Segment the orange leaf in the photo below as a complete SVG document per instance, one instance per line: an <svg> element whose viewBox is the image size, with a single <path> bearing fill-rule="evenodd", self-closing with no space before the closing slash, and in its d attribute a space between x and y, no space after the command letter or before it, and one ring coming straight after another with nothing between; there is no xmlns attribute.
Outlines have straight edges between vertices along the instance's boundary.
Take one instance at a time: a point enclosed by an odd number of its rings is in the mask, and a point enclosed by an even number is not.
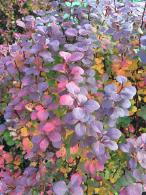
<svg viewBox="0 0 146 195"><path fill-rule="evenodd" d="M28 152L30 152L31 148L32 150L33 145L31 141L30 142L29 138L24 138L22 142L23 146L23 149L27 151Z"/></svg>

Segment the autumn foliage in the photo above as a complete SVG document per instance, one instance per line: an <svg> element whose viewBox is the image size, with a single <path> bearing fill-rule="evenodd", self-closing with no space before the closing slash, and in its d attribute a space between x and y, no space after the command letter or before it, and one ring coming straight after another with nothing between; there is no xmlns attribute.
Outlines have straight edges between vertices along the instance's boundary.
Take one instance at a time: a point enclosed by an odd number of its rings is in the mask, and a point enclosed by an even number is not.
<svg viewBox="0 0 146 195"><path fill-rule="evenodd" d="M127 1L104 0L100 1L89 0L71 1L60 0L58 1L29 2L23 1L19 6L21 17L13 18L15 22L13 28L7 27L7 30L2 30L2 43L0 47L0 194L21 195L29 194L36 195L64 195L68 194L73 195L93 194L106 195L141 195L146 189L146 86L146 38L145 31L146 23L146 3L134 3ZM18 2L12 1L11 8ZM10 30L14 33L9 34Z"/></svg>

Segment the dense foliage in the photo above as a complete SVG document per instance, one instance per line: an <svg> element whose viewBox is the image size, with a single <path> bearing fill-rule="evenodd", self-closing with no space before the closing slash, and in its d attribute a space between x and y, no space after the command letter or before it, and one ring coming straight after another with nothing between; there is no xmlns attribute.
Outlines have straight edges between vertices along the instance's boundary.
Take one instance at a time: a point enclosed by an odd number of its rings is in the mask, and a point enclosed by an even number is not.
<svg viewBox="0 0 146 195"><path fill-rule="evenodd" d="M146 74L145 70L146 60L146 37L145 33L146 21L145 11L146 3L133 3L127 0L123 1L105 0L97 1L93 0L71 1L60 0L47 2L48 9L35 10L21 19L16 17L17 32L13 33L14 40L8 44L4 43L0 48L0 131L0 194L19 194L48 194L63 195L67 194L76 195L88 194L111 195L141 195L146 189L146 103Z"/></svg>

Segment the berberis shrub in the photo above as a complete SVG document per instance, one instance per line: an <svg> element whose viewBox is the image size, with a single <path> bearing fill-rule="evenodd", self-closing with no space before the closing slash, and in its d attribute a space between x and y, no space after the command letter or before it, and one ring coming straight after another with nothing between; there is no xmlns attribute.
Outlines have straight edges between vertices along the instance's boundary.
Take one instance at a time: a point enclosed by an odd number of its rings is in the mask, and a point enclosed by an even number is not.
<svg viewBox="0 0 146 195"><path fill-rule="evenodd" d="M50 194L63 195L67 194L76 195L89 194L122 195L140 195L146 187L146 133L137 130L131 123L138 115L130 117L132 113L131 109L136 93L137 88L134 82L130 81L131 76L126 77L123 73L116 74L112 68L112 63L115 65L121 62L121 67L127 67L127 61L137 60L139 64L139 70L144 71L145 55L145 37L142 30L144 25L144 4L139 5L126 1L122 3L111 0L93 1L67 1L60 0L49 2L51 8L47 11L40 10L17 21L17 25L22 28L24 33L15 33L16 42L11 45L1 45L0 56L0 97L1 105L0 128L0 194L21 195L30 194ZM124 123L129 125L129 132L125 131ZM142 112L142 120L143 124L145 119ZM134 44L135 40L139 40L138 44Z"/></svg>

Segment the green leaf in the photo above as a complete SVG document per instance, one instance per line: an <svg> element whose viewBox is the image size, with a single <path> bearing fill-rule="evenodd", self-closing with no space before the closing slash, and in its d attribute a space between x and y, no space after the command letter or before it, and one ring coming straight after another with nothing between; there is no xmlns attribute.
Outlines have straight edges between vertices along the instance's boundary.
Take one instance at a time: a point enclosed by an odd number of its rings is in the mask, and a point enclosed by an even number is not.
<svg viewBox="0 0 146 195"><path fill-rule="evenodd" d="M110 171L107 169L106 168L104 177L107 181L110 177Z"/></svg>
<svg viewBox="0 0 146 195"><path fill-rule="evenodd" d="M61 168L63 164L63 160L62 159L58 159L56 163L57 168Z"/></svg>
<svg viewBox="0 0 146 195"><path fill-rule="evenodd" d="M11 139L7 141L7 145L10 146L11 146L15 145L15 141L14 141Z"/></svg>
<svg viewBox="0 0 146 195"><path fill-rule="evenodd" d="M6 130L3 135L3 138L6 142L8 146L12 146L16 144L16 141L14 141L12 136L11 136L9 131L7 130Z"/></svg>
<svg viewBox="0 0 146 195"><path fill-rule="evenodd" d="M8 167L12 170L14 170L14 164L8 164Z"/></svg>
<svg viewBox="0 0 146 195"><path fill-rule="evenodd" d="M72 6L81 6L81 2L77 1L76 1L72 3Z"/></svg>
<svg viewBox="0 0 146 195"><path fill-rule="evenodd" d="M129 185L129 184L133 184L135 181L135 179L131 176L130 172L129 174L128 172L126 176L123 176L119 179L118 180L115 185L114 188L115 186L116 191L118 191L123 187L125 187Z"/></svg>
<svg viewBox="0 0 146 195"><path fill-rule="evenodd" d="M88 186L91 186L96 188L99 187L99 183L97 181L92 179L88 179L87 182Z"/></svg>
<svg viewBox="0 0 146 195"><path fill-rule="evenodd" d="M48 168L51 168L51 164L52 166L51 161L48 161L46 164L47 169Z"/></svg>
<svg viewBox="0 0 146 195"><path fill-rule="evenodd" d="M145 0L131 0L131 1L136 3L137 2L145 2Z"/></svg>
<svg viewBox="0 0 146 195"><path fill-rule="evenodd" d="M139 116L145 120L146 120L146 106L141 107L141 109L142 110L138 111L138 116Z"/></svg>
<svg viewBox="0 0 146 195"><path fill-rule="evenodd" d="M3 135L4 140L5 140L9 139L7 138L10 137L10 133L7 131L5 131Z"/></svg>
<svg viewBox="0 0 146 195"><path fill-rule="evenodd" d="M62 117L66 114L67 110L65 107L59 107L58 109L53 112L55 113L57 117Z"/></svg>
<svg viewBox="0 0 146 195"><path fill-rule="evenodd" d="M41 193L36 190L33 190L32 193L32 195L39 195Z"/></svg>
<svg viewBox="0 0 146 195"><path fill-rule="evenodd" d="M121 128L125 128L130 124L131 120L130 117L126 117L128 116L124 117L120 117L117 122L117 127L119 128L123 127Z"/></svg>
<svg viewBox="0 0 146 195"><path fill-rule="evenodd" d="M71 7L72 4L69 2L65 2L66 6Z"/></svg>
<svg viewBox="0 0 146 195"><path fill-rule="evenodd" d="M54 65L57 64L62 63L62 58L59 56L55 56L54 60L55 59Z"/></svg>
<svg viewBox="0 0 146 195"><path fill-rule="evenodd" d="M49 80L48 83L49 86L51 87L55 85L56 83L56 81L54 80Z"/></svg>
<svg viewBox="0 0 146 195"><path fill-rule="evenodd" d="M66 155L66 159L68 160L70 156L70 142L72 135L73 134L69 135L65 141Z"/></svg>

